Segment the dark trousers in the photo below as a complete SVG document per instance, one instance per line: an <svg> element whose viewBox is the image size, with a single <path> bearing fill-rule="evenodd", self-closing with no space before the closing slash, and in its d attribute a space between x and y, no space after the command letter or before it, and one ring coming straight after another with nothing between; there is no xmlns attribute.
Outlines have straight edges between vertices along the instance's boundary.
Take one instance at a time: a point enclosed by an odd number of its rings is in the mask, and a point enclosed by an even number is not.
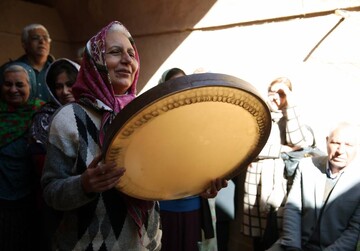
<svg viewBox="0 0 360 251"><path fill-rule="evenodd" d="M28 207L10 208L6 208L0 207L0 250L13 251L20 251L37 250L34 246L34 238L36 238L36 233L34 233L36 230L34 225L35 211Z"/></svg>
<svg viewBox="0 0 360 251"><path fill-rule="evenodd" d="M198 251L197 241L201 241L201 210L194 210L196 211L184 212L175 212L161 211L162 237L162 251Z"/></svg>

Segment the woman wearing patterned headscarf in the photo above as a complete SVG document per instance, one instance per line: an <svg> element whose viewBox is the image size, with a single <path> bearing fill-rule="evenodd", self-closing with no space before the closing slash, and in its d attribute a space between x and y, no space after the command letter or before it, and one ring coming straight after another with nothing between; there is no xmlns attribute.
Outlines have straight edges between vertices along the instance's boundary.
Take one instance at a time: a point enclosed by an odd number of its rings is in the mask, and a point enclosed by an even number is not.
<svg viewBox="0 0 360 251"><path fill-rule="evenodd" d="M34 71L26 65L18 62L7 65L1 77L0 90L0 250L33 250L31 232L33 225L36 220L34 216L35 210L35 174L28 148L28 131L33 114L37 111L44 102L38 99L31 98L31 82L36 84Z"/></svg>
<svg viewBox="0 0 360 251"><path fill-rule="evenodd" d="M46 144L48 136L48 130L51 119L56 110L67 103L75 101L75 99L72 93L72 85L75 83L77 75L79 71L80 65L66 58L60 58L53 62L48 68L45 76L46 84L46 88L49 89L51 100L41 107L34 115L32 119L32 123L30 129L30 147L32 154L34 163L36 167L38 174L41 175L44 163L44 159L46 152Z"/></svg>
<svg viewBox="0 0 360 251"><path fill-rule="evenodd" d="M87 43L77 80L72 89L76 102L64 106L54 115L50 128L44 171L42 178L45 200L53 209L61 210L63 214L53 240L53 249L60 250L160 250L161 231L159 225L159 211L157 202L139 200L128 196L116 190L115 186L124 173L124 168L117 168L115 163L101 163L101 151L105 131L116 115L120 111L135 97L140 64L137 50L129 32L121 23L114 21L105 27L93 37Z"/></svg>
<svg viewBox="0 0 360 251"><path fill-rule="evenodd" d="M33 164L36 170L37 178L37 201L38 211L41 219L38 223L39 230L37 232L38 239L39 239L37 247L42 250L49 250L46 248L50 245L49 237L53 232L53 226L56 221L57 211L50 209L43 200L42 191L40 184L40 179L43 169L46 152L46 144L48 137L48 131L51 119L56 110L70 102L76 101L72 93L72 85L75 83L77 75L79 71L80 65L66 58L60 58L55 61L48 67L45 75L46 85L51 100L44 105L36 112L32 118L32 123L29 131L30 137L30 150L32 157Z"/></svg>

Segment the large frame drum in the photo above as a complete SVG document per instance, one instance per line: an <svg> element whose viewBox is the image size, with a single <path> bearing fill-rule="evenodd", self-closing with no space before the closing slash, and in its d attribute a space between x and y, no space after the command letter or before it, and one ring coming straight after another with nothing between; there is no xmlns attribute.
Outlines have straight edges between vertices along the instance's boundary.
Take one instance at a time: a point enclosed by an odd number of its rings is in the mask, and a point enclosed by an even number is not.
<svg viewBox="0 0 360 251"><path fill-rule="evenodd" d="M228 75L212 73L204 73L185 76L168 81L149 90L136 98L125 107L116 117L106 132L104 144L105 161L116 161L119 167L125 167L126 171L116 188L124 193L136 198L148 200L162 200L177 199L201 193L210 185L211 180L221 177L229 179L240 173L259 153L265 144L269 136L271 127L271 115L266 103L252 85L241 79Z"/></svg>

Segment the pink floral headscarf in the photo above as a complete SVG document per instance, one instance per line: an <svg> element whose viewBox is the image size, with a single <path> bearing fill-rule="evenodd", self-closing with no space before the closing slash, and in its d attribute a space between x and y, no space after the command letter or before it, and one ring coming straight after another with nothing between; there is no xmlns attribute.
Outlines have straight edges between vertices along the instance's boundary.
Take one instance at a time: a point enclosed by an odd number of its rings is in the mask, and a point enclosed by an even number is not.
<svg viewBox="0 0 360 251"><path fill-rule="evenodd" d="M124 33L129 39L135 51L135 58L140 66L140 62L138 52L129 32L119 21L113 21L105 27L87 42L80 69L75 83L72 88L73 94L77 102L84 103L104 112L102 119L99 135L99 142L102 147L105 132L104 128L126 105L136 97L136 86L139 74L139 70L135 73L135 77L133 83L125 94L120 96L115 96L111 83L105 59L106 39L107 32L115 25L119 26L116 29ZM128 211L138 227L139 235L142 236L141 229L148 216L147 211L154 206L154 202L150 201L145 201L137 199L124 195L125 200L128 206Z"/></svg>
<svg viewBox="0 0 360 251"><path fill-rule="evenodd" d="M105 112L104 113L99 136L100 144L102 147L104 136L104 126L112 120L118 112L119 112L132 100L136 97L136 89L139 73L139 69L136 71L133 83L125 94L120 96L115 96L113 88L110 79L105 59L106 39L107 32L114 26L118 26L116 29L124 33L129 39L135 51L135 58L137 61L140 69L140 59L134 42L129 32L124 25L117 21L113 21L101 30L87 42L80 69L76 82L72 88L73 94L76 100L80 102L90 103L94 107Z"/></svg>

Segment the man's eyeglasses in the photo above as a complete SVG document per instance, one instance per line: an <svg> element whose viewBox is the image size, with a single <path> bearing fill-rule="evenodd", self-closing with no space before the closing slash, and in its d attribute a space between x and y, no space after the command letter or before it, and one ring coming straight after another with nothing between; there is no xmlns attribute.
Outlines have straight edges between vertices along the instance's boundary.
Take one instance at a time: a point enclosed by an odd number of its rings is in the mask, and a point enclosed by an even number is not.
<svg viewBox="0 0 360 251"><path fill-rule="evenodd" d="M33 41L37 41L44 40L46 42L51 42L51 38L49 36L45 35L44 36L34 35L35 36L30 36L30 40Z"/></svg>

